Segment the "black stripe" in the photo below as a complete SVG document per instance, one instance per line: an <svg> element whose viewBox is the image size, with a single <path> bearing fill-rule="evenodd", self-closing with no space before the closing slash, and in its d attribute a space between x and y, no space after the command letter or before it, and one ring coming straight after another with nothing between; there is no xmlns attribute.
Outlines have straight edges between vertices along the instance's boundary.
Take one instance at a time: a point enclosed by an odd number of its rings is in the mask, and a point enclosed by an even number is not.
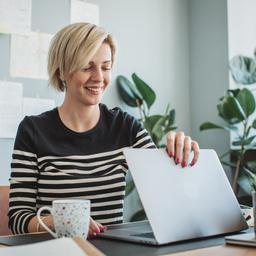
<svg viewBox="0 0 256 256"><path fill-rule="evenodd" d="M54 156L49 159L45 159L40 161L39 159L38 164L41 165L42 165L49 162L66 162L83 163L94 163L99 161L103 161L110 160L114 158L116 158L120 156L123 156L123 151L116 153L105 156L96 157L98 156L96 154L93 158L83 159L75 159L62 157L60 158L54 158Z"/></svg>
<svg viewBox="0 0 256 256"><path fill-rule="evenodd" d="M53 184L43 184L39 183L38 186L39 189L45 188L50 189L57 189L74 188L93 187L97 186L100 190L100 186L109 185L114 184L118 182L124 182L126 178L122 177L121 178L117 178L109 180L92 182L83 182L77 183ZM70 179L70 183L72 180L73 179ZM41 180L43 180L42 178Z"/></svg>
<svg viewBox="0 0 256 256"><path fill-rule="evenodd" d="M121 186L117 187L108 189L105 189L97 191L88 191L70 192L66 192L65 194L65 190L61 193L56 194L53 192L49 193L45 192L41 192L39 189L38 196L41 197L45 197L54 198L58 197L59 198L76 197L89 196L106 194L116 192L123 192L125 187L126 186Z"/></svg>
<svg viewBox="0 0 256 256"><path fill-rule="evenodd" d="M91 207L91 211L94 212L108 210L118 209L122 209L123 208L123 204L114 204L112 205L107 205L103 206Z"/></svg>
<svg viewBox="0 0 256 256"><path fill-rule="evenodd" d="M116 213L107 214L97 215L92 215L92 218L95 220L103 219L107 219L119 217L123 216L123 212L118 212Z"/></svg>

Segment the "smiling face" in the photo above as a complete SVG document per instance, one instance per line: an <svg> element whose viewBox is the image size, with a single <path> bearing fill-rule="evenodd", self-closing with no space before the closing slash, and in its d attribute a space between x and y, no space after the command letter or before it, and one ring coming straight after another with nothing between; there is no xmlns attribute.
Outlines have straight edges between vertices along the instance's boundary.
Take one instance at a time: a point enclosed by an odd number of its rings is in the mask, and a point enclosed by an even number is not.
<svg viewBox="0 0 256 256"><path fill-rule="evenodd" d="M66 81L67 87L66 92L66 96L70 103L77 105L90 106L99 104L102 98L104 92L110 82L111 78L111 71L112 63L111 59L112 59L110 46L106 43L103 43L89 62L82 70L77 71L69 77Z"/></svg>

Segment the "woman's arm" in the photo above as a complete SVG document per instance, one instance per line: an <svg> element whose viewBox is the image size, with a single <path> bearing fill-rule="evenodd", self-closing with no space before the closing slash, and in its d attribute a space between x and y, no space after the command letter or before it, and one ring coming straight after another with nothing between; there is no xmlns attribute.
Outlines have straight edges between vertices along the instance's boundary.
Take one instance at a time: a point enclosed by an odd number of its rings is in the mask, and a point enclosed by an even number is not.
<svg viewBox="0 0 256 256"><path fill-rule="evenodd" d="M13 151L11 167L12 169L10 181L9 208L9 226L13 233L17 234L28 233L28 225L30 221L36 214L37 183L38 179L38 175L37 156L35 152L34 145L34 135L32 126L30 122L29 118L26 117L20 124L18 130Z"/></svg>

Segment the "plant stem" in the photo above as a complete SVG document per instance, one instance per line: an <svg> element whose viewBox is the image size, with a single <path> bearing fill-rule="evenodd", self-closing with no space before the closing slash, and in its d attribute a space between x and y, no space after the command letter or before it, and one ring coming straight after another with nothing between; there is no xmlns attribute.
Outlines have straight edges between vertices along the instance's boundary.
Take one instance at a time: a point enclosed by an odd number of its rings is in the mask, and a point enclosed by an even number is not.
<svg viewBox="0 0 256 256"><path fill-rule="evenodd" d="M143 110L142 109L140 103L139 105L139 101L140 100L136 99L136 103L139 110L139 114L143 123L145 120L145 115Z"/></svg>
<svg viewBox="0 0 256 256"><path fill-rule="evenodd" d="M241 148L238 159L236 164L236 168L234 177L232 187L235 194L237 197L237 183L240 172L241 167L244 159L244 155L246 151L245 148L244 141L246 140L247 134L247 124L248 120L247 120L242 124L244 124L244 128L243 132Z"/></svg>

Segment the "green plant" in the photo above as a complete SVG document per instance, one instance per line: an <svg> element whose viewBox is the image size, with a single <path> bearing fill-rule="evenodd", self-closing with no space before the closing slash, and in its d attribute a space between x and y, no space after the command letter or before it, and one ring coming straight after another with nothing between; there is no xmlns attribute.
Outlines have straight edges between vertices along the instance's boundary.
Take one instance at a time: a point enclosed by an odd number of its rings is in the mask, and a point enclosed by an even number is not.
<svg viewBox="0 0 256 256"><path fill-rule="evenodd" d="M156 99L156 95L153 89L134 73L133 72L132 77L133 83L126 77L121 75L117 77L117 86L119 94L122 100L129 106L138 108L140 116L140 120L151 136L154 142L157 147L163 147L165 146L162 142L163 137L171 130L178 128L174 126L175 116L175 110L170 108L169 103L164 114L162 115L150 115L150 110Z"/></svg>
<svg viewBox="0 0 256 256"><path fill-rule="evenodd" d="M178 128L174 126L175 118L175 110L170 108L169 103L163 115L150 115L150 110L156 99L156 95L153 89L137 75L134 72L132 75L132 82L126 77L121 75L117 77L117 84L118 92L120 96L124 103L131 107L138 109L140 116L140 120L143 124L145 128L149 133L153 141L157 147L165 147L163 140L164 136L171 130ZM145 214L143 210L142 210L135 213L130 221L140 220L145 218ZM135 188L133 181L127 182L126 191L126 196L128 196Z"/></svg>
<svg viewBox="0 0 256 256"><path fill-rule="evenodd" d="M234 132L236 135L236 139L232 142L233 148L224 154L221 158L229 154L233 155L236 159L236 163L221 161L225 164L230 166L234 171L234 176L232 184L233 190L237 195L237 185L243 189L246 193L251 194L251 191L256 188L256 161L247 161L245 157L247 151L254 148L256 145L255 141L256 133L256 119L253 120L253 114L255 111L256 105L254 96L250 90L246 88L241 89L227 90L224 96L220 98L217 108L219 116L225 121L227 125L218 125L211 122L205 122L200 126L200 130L213 129L223 129L227 131ZM230 71L235 82L239 85L248 85L256 82L256 63L255 58L251 58L242 56L236 56L230 60Z"/></svg>

